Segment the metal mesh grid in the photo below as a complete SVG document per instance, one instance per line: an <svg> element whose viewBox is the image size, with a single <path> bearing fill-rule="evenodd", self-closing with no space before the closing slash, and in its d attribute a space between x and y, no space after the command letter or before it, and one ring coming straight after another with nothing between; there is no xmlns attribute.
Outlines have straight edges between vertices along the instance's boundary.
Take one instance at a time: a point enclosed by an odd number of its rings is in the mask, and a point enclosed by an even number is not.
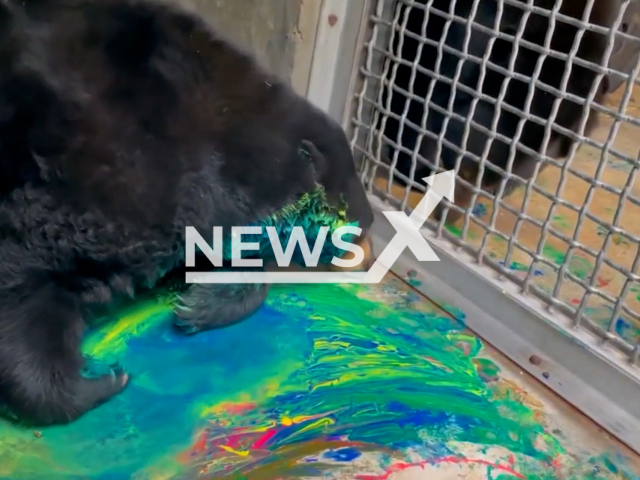
<svg viewBox="0 0 640 480"><path fill-rule="evenodd" d="M473 254L478 262L494 268L499 275L519 285L523 294L533 294L546 302L551 309L570 317L575 328L587 328L628 355L630 362L638 366L640 351L640 187L634 184L640 164L640 114L634 115L636 95L640 101L637 60L629 74L618 72L624 83L602 103L595 103L597 87L605 74L616 76L616 72L606 67L618 41L639 42L635 36L624 33L628 27L623 17L633 1L621 0L614 24L609 30L587 22L595 2L614 0L587 0L584 14L580 20L559 14L562 2L556 1L551 10L542 9L538 0L502 0L495 3L497 9L492 28L474 21L483 4L494 0L458 0L471 4L468 19L454 14L456 1L450 0L448 12L434 7L444 1L377 0L371 21L372 34L365 46L365 62L359 73L363 84L355 96L353 148L361 162L363 179L371 193L408 212L421 198L424 187L396 170L400 151L411 156L410 178L421 164L431 165L433 174L444 170L439 159L445 146L457 153L455 170L459 173L465 145L474 128L490 137L482 156L472 156L479 164L478 176L468 182L458 176L459 183L467 186L473 194L461 220L453 224L446 224L447 211L461 210L450 204L439 222L429 219L426 225L447 240ZM543 63L549 56L598 71L597 79L586 98L566 92L571 68L567 68L558 89L539 80ZM587 120L586 109L576 133L554 123L563 98L590 105L601 115L599 128L588 137L583 134ZM540 54L530 76L516 72L517 53L512 53L507 69L489 61L497 38L513 42L515 52L524 47ZM510 150L506 169L498 169L503 177L494 194L480 189L481 174L487 169L489 146L496 138L508 143ZM427 130L426 113L419 124L408 121L410 102L406 100L403 111L392 111L390 93L399 93L445 115L444 125L438 134ZM512 111L521 119L511 139L497 132L498 114L488 127L471 120L479 100L494 103L497 111ZM455 22L464 26L464 39L457 49L425 37L427 25L435 15L445 19L443 38ZM607 45L602 64L594 64L575 56L587 30L606 34ZM512 173L516 149L536 157L532 178L510 193L507 182L519 179ZM431 81L425 95L416 95L413 88L419 73L451 86L453 92L444 108L433 101L436 82ZM559 20L579 28L572 46L564 53L550 49L554 27ZM553 130L578 140L565 158L555 159L539 152L546 152ZM505 93L511 79L525 80L530 86L522 109L517 109L505 102ZM418 147L426 137L435 140L437 149L429 159L421 156L417 148L408 148L401 143L405 129L418 131ZM544 125L544 139L537 151L519 143L526 120ZM555 96L550 118L536 117L531 111L535 88ZM550 24L541 42L527 39L526 27L533 15L546 16ZM490 68L506 76L497 96L481 94L481 85ZM452 118L464 123L462 149L444 138L445 127ZM522 10L516 30L508 33L500 29L507 5ZM478 89L460 83L460 77L465 64L479 64ZM427 44L437 48L435 68L427 71L419 65L420 54ZM490 36L482 57L469 52L478 46L470 43L472 28ZM461 91L473 97L467 117L454 113L454 100ZM410 59L399 58L404 39L418 39L417 55ZM409 31L407 24L412 9L425 9L420 31ZM395 78L400 64L411 68L408 91L396 85ZM383 128L390 118L400 122L396 138L385 137ZM453 73L441 64L446 52L460 58Z"/></svg>

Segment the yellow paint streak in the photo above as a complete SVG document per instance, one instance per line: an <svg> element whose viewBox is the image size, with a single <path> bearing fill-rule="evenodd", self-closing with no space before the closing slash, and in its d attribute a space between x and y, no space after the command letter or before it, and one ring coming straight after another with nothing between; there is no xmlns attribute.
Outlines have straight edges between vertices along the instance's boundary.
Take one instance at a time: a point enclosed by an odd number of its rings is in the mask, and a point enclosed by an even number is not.
<svg viewBox="0 0 640 480"><path fill-rule="evenodd" d="M341 347L344 348L348 348L351 346L348 342L338 341L330 341L319 339L314 342L314 349L318 350L319 349L333 349Z"/></svg>
<svg viewBox="0 0 640 480"><path fill-rule="evenodd" d="M343 356L345 355L325 355L317 360L318 365L319 364L329 364L339 362L343 362L345 357Z"/></svg>
<svg viewBox="0 0 640 480"><path fill-rule="evenodd" d="M396 352L397 350L395 346L391 345L378 345L377 348L377 350L384 352Z"/></svg>
<svg viewBox="0 0 640 480"><path fill-rule="evenodd" d="M285 391L279 381L271 380L263 384L256 385L252 393L244 392L238 394L232 399L212 405L206 405L199 407L199 415L202 417L218 416L228 414L229 410L233 411L234 406L253 403L258 404L264 402L264 400L272 398Z"/></svg>
<svg viewBox="0 0 640 480"><path fill-rule="evenodd" d="M281 422L283 426L289 426L307 421L318 417L316 416L305 416L299 415L301 416L296 416L292 418L285 416L282 417Z"/></svg>
<svg viewBox="0 0 640 480"><path fill-rule="evenodd" d="M403 377L412 378L414 374L409 368L404 372L391 372L383 368L379 368L380 365L367 362L352 362L347 365L355 370L352 372L346 372L330 380L317 383L313 385L311 390L314 391L321 388L333 386L337 384L346 384L353 382L362 381L363 378L370 377L374 378L378 380L389 377L399 379ZM412 367L416 365L405 363L402 364L394 363L394 366L401 366Z"/></svg>
<svg viewBox="0 0 640 480"><path fill-rule="evenodd" d="M220 448L228 452L242 457L246 457L249 455L249 451L239 451L232 448L224 445L220 445Z"/></svg>
<svg viewBox="0 0 640 480"><path fill-rule="evenodd" d="M289 426L293 425L293 420L290 418L286 416L281 419L281 424L285 426Z"/></svg>
<svg viewBox="0 0 640 480"><path fill-rule="evenodd" d="M315 391L316 389L328 387L335 385L338 381L339 380L331 380L329 381L321 382L316 384L312 387L312 391Z"/></svg>
<svg viewBox="0 0 640 480"><path fill-rule="evenodd" d="M292 418L284 415L281 419L281 424L284 426L290 426L295 424L299 424L307 421L314 420L318 420L312 424L305 426L298 432L302 432L315 427L318 422L324 422L328 421L333 424L333 420L326 418L326 416L337 412L337 410L327 412L310 416L300 415Z"/></svg>
<svg viewBox="0 0 640 480"><path fill-rule="evenodd" d="M312 430L316 428L330 425L335 423L334 419L328 418L322 418L302 428L298 431L295 433L297 434Z"/></svg>
<svg viewBox="0 0 640 480"><path fill-rule="evenodd" d="M437 360L430 357L424 359L428 361L428 362L437 367L443 369L448 370L450 369Z"/></svg>
<svg viewBox="0 0 640 480"><path fill-rule="evenodd" d="M371 369L375 372L382 374L384 370L383 367L385 363L388 363L395 368L400 368L405 367L410 368L416 365L412 363L402 362L386 362L385 358L385 362L377 361L369 360L371 361L359 361L349 362L348 366L352 368L367 367L374 367Z"/></svg>
<svg viewBox="0 0 640 480"><path fill-rule="evenodd" d="M248 399L248 395L241 395L247 398L246 402L241 400L240 401L228 402L229 401L221 402L212 406L204 407L201 411L201 416L217 415L239 410L242 405L252 404Z"/></svg>
<svg viewBox="0 0 640 480"><path fill-rule="evenodd" d="M143 308L137 309L131 313L120 317L114 325L108 329L104 336L94 339L88 339L85 349L86 352L93 356L98 356L104 353L108 353L112 354L124 348L124 342L130 335L142 333L145 329L153 326L154 322L148 321L153 317L168 312L168 307L164 304L155 303L153 304L148 304Z"/></svg>

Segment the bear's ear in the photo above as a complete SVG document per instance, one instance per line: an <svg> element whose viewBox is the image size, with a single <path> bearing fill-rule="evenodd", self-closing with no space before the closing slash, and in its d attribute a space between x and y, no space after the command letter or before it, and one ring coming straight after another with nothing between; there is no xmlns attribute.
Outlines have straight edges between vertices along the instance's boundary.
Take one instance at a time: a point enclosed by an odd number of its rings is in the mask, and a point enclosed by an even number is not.
<svg viewBox="0 0 640 480"><path fill-rule="evenodd" d="M129 3L123 3L109 9L109 19L106 31L102 32L105 36L104 49L105 54L110 63L117 68L129 71L134 71L145 67L157 48L161 37L156 19L152 11L143 4Z"/></svg>
<svg viewBox="0 0 640 480"><path fill-rule="evenodd" d="M327 165L326 158L311 141L306 140L302 140L299 150L299 155L301 159L310 162L316 173L316 179L319 180L324 175Z"/></svg>

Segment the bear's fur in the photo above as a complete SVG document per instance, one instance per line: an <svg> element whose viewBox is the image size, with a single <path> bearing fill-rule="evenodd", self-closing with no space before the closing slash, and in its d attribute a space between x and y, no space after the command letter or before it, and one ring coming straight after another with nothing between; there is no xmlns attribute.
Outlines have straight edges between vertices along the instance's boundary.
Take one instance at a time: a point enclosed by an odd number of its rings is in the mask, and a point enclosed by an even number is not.
<svg viewBox="0 0 640 480"><path fill-rule="evenodd" d="M320 182L332 203L344 196L348 204L347 216L366 231L374 218L356 171L349 145L341 127L219 35L196 15L158 2L134 0L0 0L0 400L22 420L41 425L70 422L122 391L129 377L122 371L92 379L80 376L83 360L79 350L87 314L94 305L104 305L153 287L164 275L183 266L185 226L193 226L200 232L211 232L214 226L230 227L251 224L289 204ZM267 291L263 287L249 286L234 304L235 294L228 294L229 312L216 311L216 315L238 316L257 309ZM204 285L182 296L191 311L212 306ZM299 154L305 140L315 147L313 156ZM196 331L209 327L198 323ZM189 324L188 314L180 323Z"/></svg>

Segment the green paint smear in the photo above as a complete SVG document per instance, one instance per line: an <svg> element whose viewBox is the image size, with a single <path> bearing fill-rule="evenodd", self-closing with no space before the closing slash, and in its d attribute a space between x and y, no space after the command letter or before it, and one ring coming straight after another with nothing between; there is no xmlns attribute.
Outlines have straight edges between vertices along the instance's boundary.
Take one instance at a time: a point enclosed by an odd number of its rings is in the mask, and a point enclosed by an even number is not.
<svg viewBox="0 0 640 480"><path fill-rule="evenodd" d="M554 225L556 226L562 230L569 231L573 231L574 227L571 223L568 222L566 218L562 216L557 215L552 217L552 222L556 224Z"/></svg>
<svg viewBox="0 0 640 480"><path fill-rule="evenodd" d="M478 358L473 361L481 377L482 378L487 381L493 381L498 379L500 371L499 367L494 363L487 359L482 358Z"/></svg>
<svg viewBox="0 0 640 480"><path fill-rule="evenodd" d="M444 227L448 232L457 237L460 238L462 234L462 230L458 227L454 225L446 224Z"/></svg>
<svg viewBox="0 0 640 480"><path fill-rule="evenodd" d="M581 280L588 280L593 273L594 265L589 260L582 257L575 253L573 253L567 270L570 272ZM566 254L549 245L544 245L542 252L543 256L559 267L565 264Z"/></svg>
<svg viewBox="0 0 640 480"><path fill-rule="evenodd" d="M88 478L97 480L198 478L198 472L208 468L201 478L292 479L305 475L329 478L341 469L323 460L322 453L339 445L379 454L381 474L397 461L409 461L408 452L429 462L444 458L465 458L461 445L474 445L481 451L495 446L506 449L504 465L513 454L513 469L531 480L601 480L613 478L608 472L624 469L624 459L582 458L567 450L541 422L541 414L522 402L517 392L500 378L500 368L484 356L481 340L465 331L461 323L424 304L421 297L390 279L379 285L336 285L274 286L266 305L246 322L187 338L171 332L168 296L142 302L90 334L83 347L95 363L119 361L134 376L131 385L121 395L68 426L44 429L41 436L0 423L0 479L29 479ZM495 470L492 478L514 479ZM638 479L630 474L617 478Z"/></svg>
<svg viewBox="0 0 640 480"><path fill-rule="evenodd" d="M295 228L301 228L312 252L316 241L322 229L326 230L326 238L319 259L320 264L329 263L334 256L342 257L346 251L335 246L330 240L332 235L340 227L357 227L357 222L348 222L346 218L347 205L343 202L335 207L328 202L324 188L319 185L310 192L303 194L297 202L284 208L260 222L249 226L257 226L262 227L262 234L242 234L243 243L258 243L258 250L246 250L242 252L242 257L257 257L267 260L275 258L267 229L274 229L277 233L281 246L285 248ZM232 243L228 234L223 243L223 255L226 260L232 259ZM294 252L292 263L304 264L304 258L298 246ZM344 234L342 240L351 243L356 236L352 234Z"/></svg>
<svg viewBox="0 0 640 480"><path fill-rule="evenodd" d="M598 236L605 237L611 235L611 239L614 245L618 246L622 245L629 246L630 244L627 238L621 235L616 233L612 234L609 230L602 226L597 226L597 232Z"/></svg>
<svg viewBox="0 0 640 480"><path fill-rule="evenodd" d="M462 230L461 228L454 225L449 224L445 224L444 227L449 233L457 237L457 238L461 238L462 236ZM478 237L475 233L470 230L468 230L466 235L467 239L472 240L477 239Z"/></svg>

